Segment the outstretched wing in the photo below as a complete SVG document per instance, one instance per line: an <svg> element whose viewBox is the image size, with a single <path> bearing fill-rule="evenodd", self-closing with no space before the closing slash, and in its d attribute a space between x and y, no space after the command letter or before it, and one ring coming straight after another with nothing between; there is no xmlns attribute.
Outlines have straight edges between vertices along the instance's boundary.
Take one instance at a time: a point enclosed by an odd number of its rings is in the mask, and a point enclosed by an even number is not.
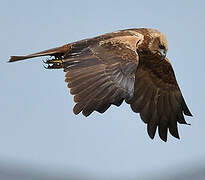
<svg viewBox="0 0 205 180"><path fill-rule="evenodd" d="M138 63L138 56L136 52L124 44L124 41L119 41L115 39L106 40L99 41L101 40L83 41L72 44L70 51L64 56L63 63L64 69L66 73L66 77L65 81L67 82L71 92L74 96L74 100L76 104L73 109L74 113L77 114L81 112L86 116L90 115L93 111L97 111L101 113L105 112L109 108L111 104L118 106L122 103L124 99L128 101L133 97L134 91L135 74Z"/></svg>
<svg viewBox="0 0 205 180"><path fill-rule="evenodd" d="M179 88L171 65L167 59L163 60L159 60L154 58L141 60L136 73L134 97L130 101L126 101L131 104L131 107L134 112L140 113L141 118L147 125L147 130L150 137L154 138L157 126L160 138L165 141L167 140L167 132L169 128L169 131L174 137L179 138L177 123L187 124L184 118L184 114L189 116L193 116L192 115L187 106Z"/></svg>

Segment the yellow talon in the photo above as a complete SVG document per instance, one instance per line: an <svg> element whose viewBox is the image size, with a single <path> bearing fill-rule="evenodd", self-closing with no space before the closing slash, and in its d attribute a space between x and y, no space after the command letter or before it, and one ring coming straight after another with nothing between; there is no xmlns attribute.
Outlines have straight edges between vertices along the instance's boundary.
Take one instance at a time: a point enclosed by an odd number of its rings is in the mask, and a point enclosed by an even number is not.
<svg viewBox="0 0 205 180"><path fill-rule="evenodd" d="M44 63L49 65L47 67L43 66L47 69L59 69L63 68L63 61L60 59L49 59L51 60L46 60Z"/></svg>
<svg viewBox="0 0 205 180"><path fill-rule="evenodd" d="M61 65L62 61L63 60L56 59L50 59L52 60L48 60L44 63L49 64L50 64L53 63L51 64L60 63Z"/></svg>

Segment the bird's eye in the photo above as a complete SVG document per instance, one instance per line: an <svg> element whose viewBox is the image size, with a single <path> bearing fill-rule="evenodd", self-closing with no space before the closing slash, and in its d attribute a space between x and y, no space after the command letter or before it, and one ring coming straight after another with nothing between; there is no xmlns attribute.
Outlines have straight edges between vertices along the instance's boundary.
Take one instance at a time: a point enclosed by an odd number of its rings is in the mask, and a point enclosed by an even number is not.
<svg viewBox="0 0 205 180"><path fill-rule="evenodd" d="M165 46L160 44L159 47L161 49L165 49Z"/></svg>

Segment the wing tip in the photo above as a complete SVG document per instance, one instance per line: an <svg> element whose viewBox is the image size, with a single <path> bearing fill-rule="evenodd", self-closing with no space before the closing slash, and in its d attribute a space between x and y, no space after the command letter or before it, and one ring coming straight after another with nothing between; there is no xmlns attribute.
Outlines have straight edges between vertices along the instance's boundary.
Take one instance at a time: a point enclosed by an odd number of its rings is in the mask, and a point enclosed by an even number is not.
<svg viewBox="0 0 205 180"><path fill-rule="evenodd" d="M162 130L161 127L158 127L158 132L160 139L164 141L165 142L167 142L167 130L165 133L163 128Z"/></svg>
<svg viewBox="0 0 205 180"><path fill-rule="evenodd" d="M154 138L154 136L151 136L148 132L149 137L153 140Z"/></svg>
<svg viewBox="0 0 205 180"><path fill-rule="evenodd" d="M180 137L178 133L176 134L170 133L172 136L180 140Z"/></svg>
<svg viewBox="0 0 205 180"><path fill-rule="evenodd" d="M153 140L155 136L155 133L151 133L148 129L147 133L148 132L149 137Z"/></svg>
<svg viewBox="0 0 205 180"><path fill-rule="evenodd" d="M193 117L193 115L189 110L187 111L188 110L184 111L184 114L188 116Z"/></svg>
<svg viewBox="0 0 205 180"><path fill-rule="evenodd" d="M167 137L165 137L161 135L160 138L162 140L165 142L167 142Z"/></svg>
<svg viewBox="0 0 205 180"><path fill-rule="evenodd" d="M191 112L186 104L185 100L182 96L182 108L183 112L185 115L193 117L192 113Z"/></svg>

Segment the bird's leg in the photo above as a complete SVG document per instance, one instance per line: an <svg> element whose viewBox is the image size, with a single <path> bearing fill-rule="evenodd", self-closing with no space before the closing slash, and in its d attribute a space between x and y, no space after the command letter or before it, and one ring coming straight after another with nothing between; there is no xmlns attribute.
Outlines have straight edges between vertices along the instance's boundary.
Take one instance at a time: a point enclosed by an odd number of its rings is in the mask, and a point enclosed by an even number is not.
<svg viewBox="0 0 205 180"><path fill-rule="evenodd" d="M55 57L52 59L47 59L46 61L42 61L46 64L47 64L47 66L43 66L47 69L59 69L63 68L63 62L61 57Z"/></svg>

